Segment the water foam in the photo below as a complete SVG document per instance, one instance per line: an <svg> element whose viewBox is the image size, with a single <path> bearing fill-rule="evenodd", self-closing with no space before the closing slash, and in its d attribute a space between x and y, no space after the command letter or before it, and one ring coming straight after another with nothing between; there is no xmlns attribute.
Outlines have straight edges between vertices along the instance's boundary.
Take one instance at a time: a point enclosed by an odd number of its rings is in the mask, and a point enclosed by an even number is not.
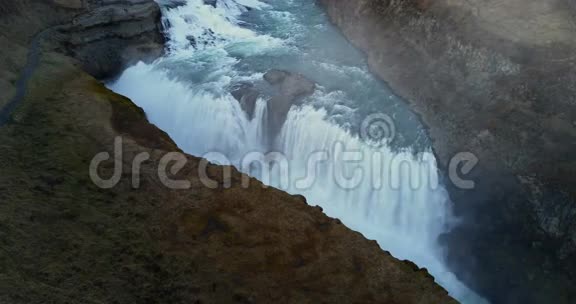
<svg viewBox="0 0 576 304"><path fill-rule="evenodd" d="M249 8L266 11L274 5L255 0L218 0L216 7L204 4L204 0L188 0L186 5L164 11L170 43L168 55L152 64L140 63L126 70L116 82L109 84L110 88L129 97L144 108L150 120L168 133L184 151L199 156L212 152L220 152L228 156L234 165L240 167L243 156L255 151L266 152L271 149L282 152L289 162L289 183L285 184L277 174L271 174L268 183L292 193L304 194L311 203L321 205L328 215L339 218L349 227L362 233L368 238L377 240L380 246L399 258L411 260L423 267L427 267L441 285L448 289L454 297L466 303L484 303L482 299L468 289L445 266L442 249L437 244L438 237L449 230L454 220L446 191L439 183L434 155L429 150L416 154L408 149L398 151L386 146L374 146L364 141L351 131L353 123L345 124L358 114L345 91L328 91L321 87L309 100L309 104L291 109L284 126L273 147L266 144L266 99L260 98L257 102L254 118L250 120L229 92L231 84L241 81L256 81L262 77L262 72L237 69L243 59L287 46L286 41L248 28L241 17ZM298 187L296 182L307 174L309 156L319 151L327 151L329 160L318 165L315 182L307 187ZM364 170L366 180L349 189L334 178L336 171L353 172L358 169ZM358 151L365 158L357 162L343 164L339 159L340 153L333 148L340 143L348 151ZM312 62L337 74L342 71L332 62ZM359 67L346 67L353 73L363 78L371 76ZM272 16L282 21L295 20L286 13L280 14L275 10ZM256 169L247 168L246 172L263 179L267 175ZM380 178L378 185L374 184L373 176Z"/></svg>

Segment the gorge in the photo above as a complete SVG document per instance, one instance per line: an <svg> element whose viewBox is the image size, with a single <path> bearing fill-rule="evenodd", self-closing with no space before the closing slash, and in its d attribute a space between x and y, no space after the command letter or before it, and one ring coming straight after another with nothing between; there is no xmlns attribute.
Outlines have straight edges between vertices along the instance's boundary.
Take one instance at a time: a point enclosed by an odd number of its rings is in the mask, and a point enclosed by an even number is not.
<svg viewBox="0 0 576 304"><path fill-rule="evenodd" d="M446 267L442 250L437 243L438 237L449 230L456 219L452 218L450 203L442 186L431 184L438 179L434 157L429 150L424 129L403 102L381 83L372 77L359 54L332 27L315 3L300 1L217 1L215 6L196 0L189 0L184 5L168 8L164 13L168 39L168 54L152 64L139 64L128 69L110 85L111 89L130 98L145 110L152 122L167 132L184 151L226 165L232 165L276 187L294 194L302 194L313 204L319 204L329 216L341 219L344 224L371 239L376 239L383 249L391 251L396 257L410 260L427 269L456 298L467 303L482 303L481 299L468 290ZM269 144L265 133L273 129L265 115L273 116L278 109L265 93L272 90L264 80L265 72L277 68L298 72L314 80L319 86L312 96L307 97L301 106L292 108L280 133ZM374 147L360 138L362 120L374 113L384 113L395 118L395 140L388 145ZM236 83L249 83L263 92L256 103L253 120L245 113L230 93ZM334 177L340 165L345 172L359 170L384 172L383 187L373 188L373 181L367 176L353 187L342 187ZM282 174L280 166L254 169L242 165L246 158L260 152L254 160L265 163L268 151L281 152L288 161L285 182L281 181ZM309 158L319 151L326 152L328 160L318 165L315 184L298 188L297 180L307 177ZM337 144L347 151L361 151L362 164L344 164L333 148ZM379 163L373 163L375 153L381 154Z"/></svg>
<svg viewBox="0 0 576 304"><path fill-rule="evenodd" d="M0 4L1 33L0 116L0 303L414 303L558 303L573 303L576 210L573 205L574 99L574 7L564 0L529 1L499 0L470 5L448 0L358 0L289 0L126 0L8 0ZM177 155L187 164L161 175L165 158ZM460 151L480 160L471 172L462 169L466 161L452 162ZM112 188L95 185L93 168L101 178L119 178ZM185 181L186 188L167 187L166 179ZM460 172L472 189L454 180L453 169ZM106 156L93 167L96 156Z"/></svg>

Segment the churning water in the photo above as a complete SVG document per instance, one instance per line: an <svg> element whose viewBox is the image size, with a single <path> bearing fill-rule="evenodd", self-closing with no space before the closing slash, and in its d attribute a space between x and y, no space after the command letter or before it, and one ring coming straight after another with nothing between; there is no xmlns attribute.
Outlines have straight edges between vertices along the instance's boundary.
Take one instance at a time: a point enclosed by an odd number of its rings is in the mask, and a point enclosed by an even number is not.
<svg viewBox="0 0 576 304"><path fill-rule="evenodd" d="M217 0L215 5L205 4L203 0L187 0L184 5L163 8L164 24L169 38L167 55L152 64L140 63L126 70L119 79L109 84L110 88L129 97L144 109L151 121L170 134L179 146L188 153L222 163L228 162L271 185L295 194L304 194L310 203L320 205L329 216L338 218L349 227L364 234L367 238L377 240L381 247L399 258L412 260L421 267L426 267L452 296L465 303L483 303L482 299L469 290L447 269L438 239L454 222L447 193L439 183L435 160L423 127L402 101L370 74L362 56L331 26L323 12L312 0L270 0L265 3L257 0ZM272 92L262 79L263 74L270 69L283 69L302 74L318 83L316 94L306 98L303 105L292 108L280 133L271 143L267 138L267 100ZM251 82L264 93L257 101L254 117L250 119L230 93L235 84ZM383 126L387 139L382 141L364 135L371 134L370 118L385 114L388 119L378 121L393 125ZM243 166L247 159L279 158L271 167ZM271 150L281 154L263 155ZM324 160L311 164L311 160Z"/></svg>

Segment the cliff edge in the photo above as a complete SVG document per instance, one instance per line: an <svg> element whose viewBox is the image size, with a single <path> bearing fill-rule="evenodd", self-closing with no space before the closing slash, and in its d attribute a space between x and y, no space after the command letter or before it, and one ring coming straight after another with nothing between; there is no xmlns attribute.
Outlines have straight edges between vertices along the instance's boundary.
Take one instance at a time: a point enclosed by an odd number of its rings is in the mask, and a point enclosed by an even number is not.
<svg viewBox="0 0 576 304"><path fill-rule="evenodd" d="M128 1L31 0L27 1L3 1L0 5L1 24L0 77L0 110L4 119L0 120L0 274L0 303L382 303L455 303L427 272L411 263L397 260L380 249L378 245L323 214L322 209L310 207L304 198L290 195L252 180L248 189L239 183L246 177L232 168L207 165L205 172L215 186L205 186L197 173L204 161L185 154L186 166L171 178L190 183L186 190L172 190L165 186L166 178L158 174L158 167L165 155L180 150L166 134L148 122L143 111L126 98L109 91L95 77L109 77L133 60L158 56L161 38L158 7L150 0ZM94 157L105 152L109 157L97 167L99 175L111 178L119 171L119 184L109 189L97 188L88 173ZM230 172L230 186L223 180L224 172ZM133 165L136 158L142 163L138 173Z"/></svg>

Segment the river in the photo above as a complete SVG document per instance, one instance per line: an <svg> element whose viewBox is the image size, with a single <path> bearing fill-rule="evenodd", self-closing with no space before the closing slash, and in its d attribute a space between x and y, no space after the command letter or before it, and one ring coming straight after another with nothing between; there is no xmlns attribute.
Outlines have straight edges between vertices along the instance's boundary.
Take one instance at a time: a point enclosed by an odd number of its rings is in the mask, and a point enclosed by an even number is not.
<svg viewBox="0 0 576 304"><path fill-rule="evenodd" d="M353 48L330 23L320 7L312 1L298 0L217 0L215 5L205 4L203 0L187 0L184 5L163 7L163 17L168 39L167 54L151 64L139 63L127 69L119 78L108 84L111 89L130 98L145 110L150 120L169 134L185 152L224 164L229 163L271 185L292 193L306 196L310 204L321 206L328 215L339 219L347 226L378 242L381 247L401 259L408 259L427 269L452 296L464 303L486 303L483 299L462 284L445 266L443 250L437 239L458 223L452 214L448 195L441 183L425 129L403 100L393 94L389 88L370 73L362 54ZM271 69L281 69L303 74L318 84L316 92L304 100L302 105L292 107L281 132L270 141L267 135L267 100L275 93L263 79L263 74ZM238 83L251 83L263 93L257 102L254 117L250 119L230 93ZM271 157L282 160L269 166L243 166L247 158L260 161ZM323 158L310 169L313 158Z"/></svg>

